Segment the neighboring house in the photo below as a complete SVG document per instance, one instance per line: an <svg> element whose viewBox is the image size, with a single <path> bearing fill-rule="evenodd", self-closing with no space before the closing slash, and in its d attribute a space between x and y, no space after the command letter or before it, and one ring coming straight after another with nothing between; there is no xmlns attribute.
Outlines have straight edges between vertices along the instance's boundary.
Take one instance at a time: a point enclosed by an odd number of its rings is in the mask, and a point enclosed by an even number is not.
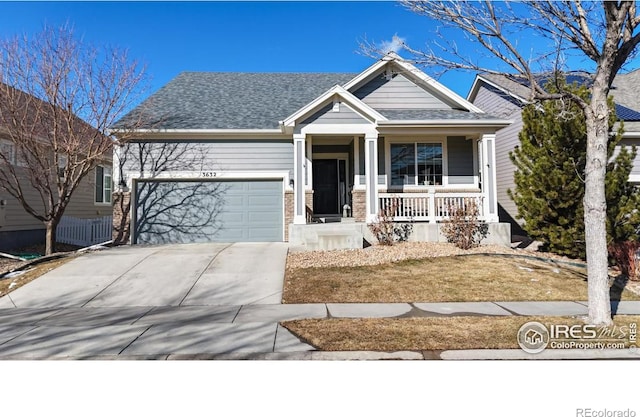
<svg viewBox="0 0 640 417"><path fill-rule="evenodd" d="M397 221L414 221L413 240L441 240L438 222L447 218L450 207L477 202L481 218L489 224L490 240L509 244L508 224L498 224L495 165L495 132L512 122L484 112L394 54L389 54L359 74L317 73L181 73L113 127L114 136L123 135L128 120L150 119L149 129L138 129L130 144L153 147L186 144L207 154L200 162L193 161L193 151L180 153L190 162L178 168L158 171L143 165L140 151L114 150L114 181L124 192L117 197L131 202L131 211L123 213L131 227L131 243L147 243L206 241L286 241L309 248L361 247L368 233L366 224L376 221L380 210L386 208ZM198 210L193 210L193 204L185 204L184 187L219 187L197 193ZM207 213L198 218L197 213L208 207L218 207L218 213ZM183 190L179 197L169 197L178 185ZM193 218L193 226L185 223L187 218Z"/></svg>
<svg viewBox="0 0 640 417"><path fill-rule="evenodd" d="M530 96L530 89L514 79L492 74L479 74L475 79L467 98L472 103L485 111L515 121L510 125L496 132L496 160L497 196L499 207L500 222L511 222L513 234L521 234L525 233L518 226L522 224L522 220L517 220L517 207L508 195L507 190L515 188L514 177L515 165L511 162L509 154L519 143L518 135L523 126L521 113ZM640 145L640 69L630 73L618 75L615 79L610 93L614 98L618 118L624 122L624 132L621 145ZM635 160L633 169L630 175L629 181L640 184L640 153Z"/></svg>
<svg viewBox="0 0 640 417"><path fill-rule="evenodd" d="M84 245L107 240L110 233L106 234L99 229L104 229L103 225L112 222L112 184L111 180L112 156L109 152L101 162L80 184L73 194L57 230L57 242ZM7 251L37 244L45 244L45 229L44 224L25 211L19 201L11 196L7 191L0 187L0 251ZM32 187L25 167L21 163L6 128L0 125L0 152L8 162L16 166L21 186L29 202L37 209L41 197L36 189ZM0 164L4 163L4 158L0 158Z"/></svg>

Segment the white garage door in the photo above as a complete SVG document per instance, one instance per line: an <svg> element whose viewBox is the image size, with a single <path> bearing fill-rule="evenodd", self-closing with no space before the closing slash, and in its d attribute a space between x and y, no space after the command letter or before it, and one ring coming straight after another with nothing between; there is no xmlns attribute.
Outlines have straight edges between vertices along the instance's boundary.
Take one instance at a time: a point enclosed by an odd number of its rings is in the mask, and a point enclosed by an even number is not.
<svg viewBox="0 0 640 417"><path fill-rule="evenodd" d="M136 181L136 189L134 219L134 243L150 243L241 242L283 241L283 188L281 180L206 181L141 181Z"/></svg>

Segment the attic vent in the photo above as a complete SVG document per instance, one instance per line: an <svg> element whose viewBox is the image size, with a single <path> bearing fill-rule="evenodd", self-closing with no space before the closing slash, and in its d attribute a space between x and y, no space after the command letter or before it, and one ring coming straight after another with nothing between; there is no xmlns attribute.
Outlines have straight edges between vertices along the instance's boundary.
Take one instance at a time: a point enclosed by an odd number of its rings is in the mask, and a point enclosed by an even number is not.
<svg viewBox="0 0 640 417"><path fill-rule="evenodd" d="M387 81L389 81L393 79L394 75L393 71L389 68L388 67L385 71L384 76Z"/></svg>
<svg viewBox="0 0 640 417"><path fill-rule="evenodd" d="M334 101L332 111L335 112L339 112L340 110L340 102L338 101Z"/></svg>

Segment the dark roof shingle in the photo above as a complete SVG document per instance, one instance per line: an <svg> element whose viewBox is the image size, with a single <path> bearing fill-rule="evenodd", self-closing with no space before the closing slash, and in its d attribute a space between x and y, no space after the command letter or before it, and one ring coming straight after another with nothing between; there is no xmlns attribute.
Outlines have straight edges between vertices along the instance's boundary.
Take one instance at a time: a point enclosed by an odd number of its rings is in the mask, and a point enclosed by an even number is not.
<svg viewBox="0 0 640 417"><path fill-rule="evenodd" d="M358 75L349 73L227 73L205 72L183 72L151 96L135 109L116 123L114 127L123 127L142 113L150 122L147 127L163 129L278 129L278 123L335 85L345 83Z"/></svg>
<svg viewBox="0 0 640 417"><path fill-rule="evenodd" d="M451 109L451 110L434 109L414 110L416 109L404 110L395 110L379 109L378 112L390 120L474 120L483 120L496 119L496 117L490 114L484 113L476 113L460 110Z"/></svg>
<svg viewBox="0 0 640 417"><path fill-rule="evenodd" d="M640 79L640 70L635 71L627 74L620 74L615 78L610 92L613 97L616 104L616 113L619 119L628 122L640 121ZM482 77L494 84L525 100L530 97L531 91L526 80L513 77L491 74L481 74ZM590 78L584 74L569 74L566 81L570 83L580 83L591 84ZM544 77L541 75L541 84L543 84Z"/></svg>

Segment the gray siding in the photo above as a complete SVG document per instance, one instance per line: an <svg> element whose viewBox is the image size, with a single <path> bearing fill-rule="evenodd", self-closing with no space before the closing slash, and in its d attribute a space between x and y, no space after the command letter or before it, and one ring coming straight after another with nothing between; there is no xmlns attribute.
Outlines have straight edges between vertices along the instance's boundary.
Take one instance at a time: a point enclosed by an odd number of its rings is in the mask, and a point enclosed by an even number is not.
<svg viewBox="0 0 640 417"><path fill-rule="evenodd" d="M474 141L468 140L464 137L447 137L447 144L448 179L449 184L473 184L474 180L473 161L473 151Z"/></svg>
<svg viewBox="0 0 640 417"><path fill-rule="evenodd" d="M306 125L314 123L317 124L366 124L371 123L343 103L341 103L339 107L340 110L336 112L332 111L333 105L331 104L324 107L319 111L310 117L301 122L300 125Z"/></svg>
<svg viewBox="0 0 640 417"><path fill-rule="evenodd" d="M360 99L365 103L375 109L451 109L451 107L436 97L414 83L401 74L395 74L391 80L387 80L383 73L354 92L354 95Z"/></svg>
<svg viewBox="0 0 640 417"><path fill-rule="evenodd" d="M168 171L183 171L187 170L200 171L287 171L293 176L293 144L291 140L213 140L200 142L167 141L144 144L158 157L158 153L162 152L163 146L168 146L163 149L176 149L175 157L171 157ZM140 169L135 153L137 144L133 144L133 150L127 158L127 170L136 170ZM151 166L147 162L145 166Z"/></svg>
<svg viewBox="0 0 640 417"><path fill-rule="evenodd" d="M95 204L95 170L91 170L81 182L72 195L70 202L65 211L64 215L79 218L94 218L112 215L112 204ZM12 197L4 190L0 190L0 200L6 200L7 204L5 207L6 222L4 227L0 227L0 232L19 231L24 231L38 229L44 229L43 223L36 219L25 211L18 201ZM26 174L22 183L27 201L38 211L43 212L44 208L38 192L34 188L30 186ZM112 162L105 160L102 165L110 167Z"/></svg>
<svg viewBox="0 0 640 417"><path fill-rule="evenodd" d="M636 152L636 157L633 164L632 170L630 174L640 176L640 139L623 139L617 147L614 153L615 157L619 152L621 145L627 146L629 150L631 150L631 146L635 145L637 153Z"/></svg>
<svg viewBox="0 0 640 417"><path fill-rule="evenodd" d="M515 168L508 155L519 143L518 135L522 128L521 108L513 98L504 94L489 86L482 85L479 90L473 103L486 112L502 117L513 120L514 123L496 132L495 146L496 158L496 183L498 203L506 212L509 216L515 220L517 215L517 208L515 204L507 194L507 190L515 187L513 175Z"/></svg>

